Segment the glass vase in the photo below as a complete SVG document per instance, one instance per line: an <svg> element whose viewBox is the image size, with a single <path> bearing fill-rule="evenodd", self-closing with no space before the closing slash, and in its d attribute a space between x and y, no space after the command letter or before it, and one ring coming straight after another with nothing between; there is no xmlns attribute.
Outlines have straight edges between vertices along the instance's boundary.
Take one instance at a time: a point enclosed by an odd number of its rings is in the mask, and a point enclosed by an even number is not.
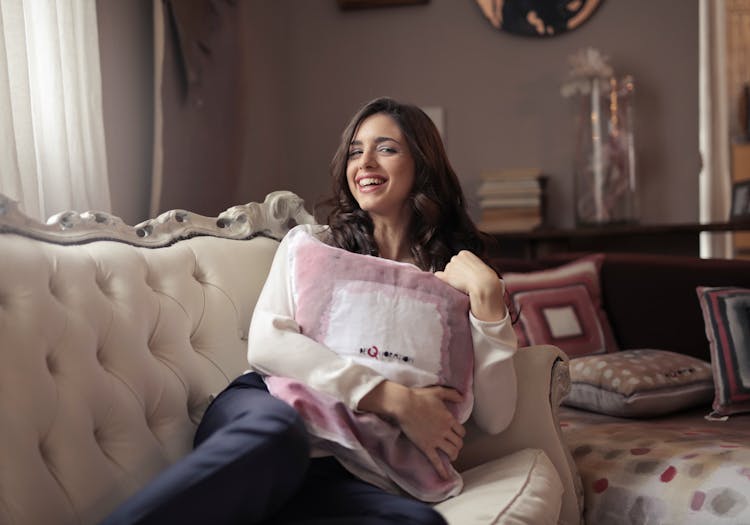
<svg viewBox="0 0 750 525"><path fill-rule="evenodd" d="M575 166L575 208L577 225L583 226L638 222L638 214L633 123L633 107L634 85L632 77L628 76L619 79L591 78L589 92L577 94Z"/></svg>

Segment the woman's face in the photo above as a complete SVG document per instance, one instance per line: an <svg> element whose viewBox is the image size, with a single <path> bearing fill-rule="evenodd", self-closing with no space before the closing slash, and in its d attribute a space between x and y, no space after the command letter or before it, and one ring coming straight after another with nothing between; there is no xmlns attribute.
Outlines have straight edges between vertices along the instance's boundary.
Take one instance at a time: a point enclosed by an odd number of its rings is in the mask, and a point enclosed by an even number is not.
<svg viewBox="0 0 750 525"><path fill-rule="evenodd" d="M368 212L372 218L384 218L390 220L408 220L410 212L408 208L407 201L414 183L414 160L401 130L397 123L387 114L379 113L370 116L363 120L356 131L349 148L347 167L347 178L349 189L362 210Z"/></svg>

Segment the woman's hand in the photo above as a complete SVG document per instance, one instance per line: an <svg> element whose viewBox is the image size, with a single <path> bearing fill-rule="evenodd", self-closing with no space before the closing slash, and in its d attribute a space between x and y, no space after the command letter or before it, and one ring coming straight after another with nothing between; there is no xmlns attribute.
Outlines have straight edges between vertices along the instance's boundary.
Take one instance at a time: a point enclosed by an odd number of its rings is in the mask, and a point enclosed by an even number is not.
<svg viewBox="0 0 750 525"><path fill-rule="evenodd" d="M411 388L389 381L384 381L364 397L358 405L359 409L389 417L395 420L405 434L427 457L442 479L448 479L449 474L440 458L438 451L443 452L454 462L463 446L464 428L446 407L446 403L460 403L464 397L454 389L437 386L421 388Z"/></svg>
<svg viewBox="0 0 750 525"><path fill-rule="evenodd" d="M491 267L486 264L478 257L470 251L462 250L457 255L453 256L443 271L438 271L433 274L446 283L469 295L471 311L477 319L484 321L498 321L503 319L507 312L504 300L504 286L502 281Z"/></svg>

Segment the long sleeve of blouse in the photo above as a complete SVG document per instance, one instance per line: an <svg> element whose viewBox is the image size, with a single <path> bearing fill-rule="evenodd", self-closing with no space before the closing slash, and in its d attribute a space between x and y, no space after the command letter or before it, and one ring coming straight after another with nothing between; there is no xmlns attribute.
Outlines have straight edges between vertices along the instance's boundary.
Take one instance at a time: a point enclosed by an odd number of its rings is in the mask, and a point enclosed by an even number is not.
<svg viewBox="0 0 750 525"><path fill-rule="evenodd" d="M295 308L290 273L287 241L283 240L277 250L268 276L255 307L248 336L248 361L251 369L265 376L273 375L286 377L302 382L315 389L333 396L355 411L360 400L385 378L372 369L340 355L302 333L299 325L295 320ZM470 315L475 356L474 388L475 400L473 416L479 427L488 432L496 433L503 430L511 421L516 402L516 379L511 357L516 349L516 337L508 317L498 322L483 322ZM320 236L320 226L306 226L311 234Z"/></svg>

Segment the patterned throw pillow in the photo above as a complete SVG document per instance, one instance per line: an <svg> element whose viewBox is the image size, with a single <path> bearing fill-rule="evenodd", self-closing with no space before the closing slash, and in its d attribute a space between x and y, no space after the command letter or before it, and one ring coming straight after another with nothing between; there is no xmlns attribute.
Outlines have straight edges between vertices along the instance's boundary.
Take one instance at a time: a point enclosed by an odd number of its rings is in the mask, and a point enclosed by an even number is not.
<svg viewBox="0 0 750 525"><path fill-rule="evenodd" d="M704 319L706 334L709 340L715 387L715 395L713 403L714 415L721 417L742 412L750 412L750 289L731 287L698 287L697 291Z"/></svg>
<svg viewBox="0 0 750 525"><path fill-rule="evenodd" d="M559 347L570 357L613 352L619 350L601 303L599 272L604 255L599 254L585 257L553 269L522 273L503 273L507 291L520 320L514 325L521 346L541 344L551 344Z"/></svg>
<svg viewBox="0 0 750 525"><path fill-rule="evenodd" d="M641 349L624 351L602 355L593 355L572 359L570 365L571 391L562 403L578 408L619 417L648 417L662 415L703 404L708 405L712 398L714 390L710 363L683 354L653 349Z"/></svg>
<svg viewBox="0 0 750 525"><path fill-rule="evenodd" d="M350 252L324 244L300 226L287 233L288 251L295 319L304 334L351 361L372 368L388 379L412 387L438 385L451 386L463 394L463 401L447 406L462 423L469 418L473 405L473 353L468 296L413 265ZM293 406L304 420L314 448L331 453L349 470L365 480L387 490L403 490L421 500L435 502L459 494L464 482L445 454L439 454L449 474L448 480L441 478L426 456L406 436L398 426L370 413L352 411L338 399L291 379L271 375L266 381L270 393Z"/></svg>

